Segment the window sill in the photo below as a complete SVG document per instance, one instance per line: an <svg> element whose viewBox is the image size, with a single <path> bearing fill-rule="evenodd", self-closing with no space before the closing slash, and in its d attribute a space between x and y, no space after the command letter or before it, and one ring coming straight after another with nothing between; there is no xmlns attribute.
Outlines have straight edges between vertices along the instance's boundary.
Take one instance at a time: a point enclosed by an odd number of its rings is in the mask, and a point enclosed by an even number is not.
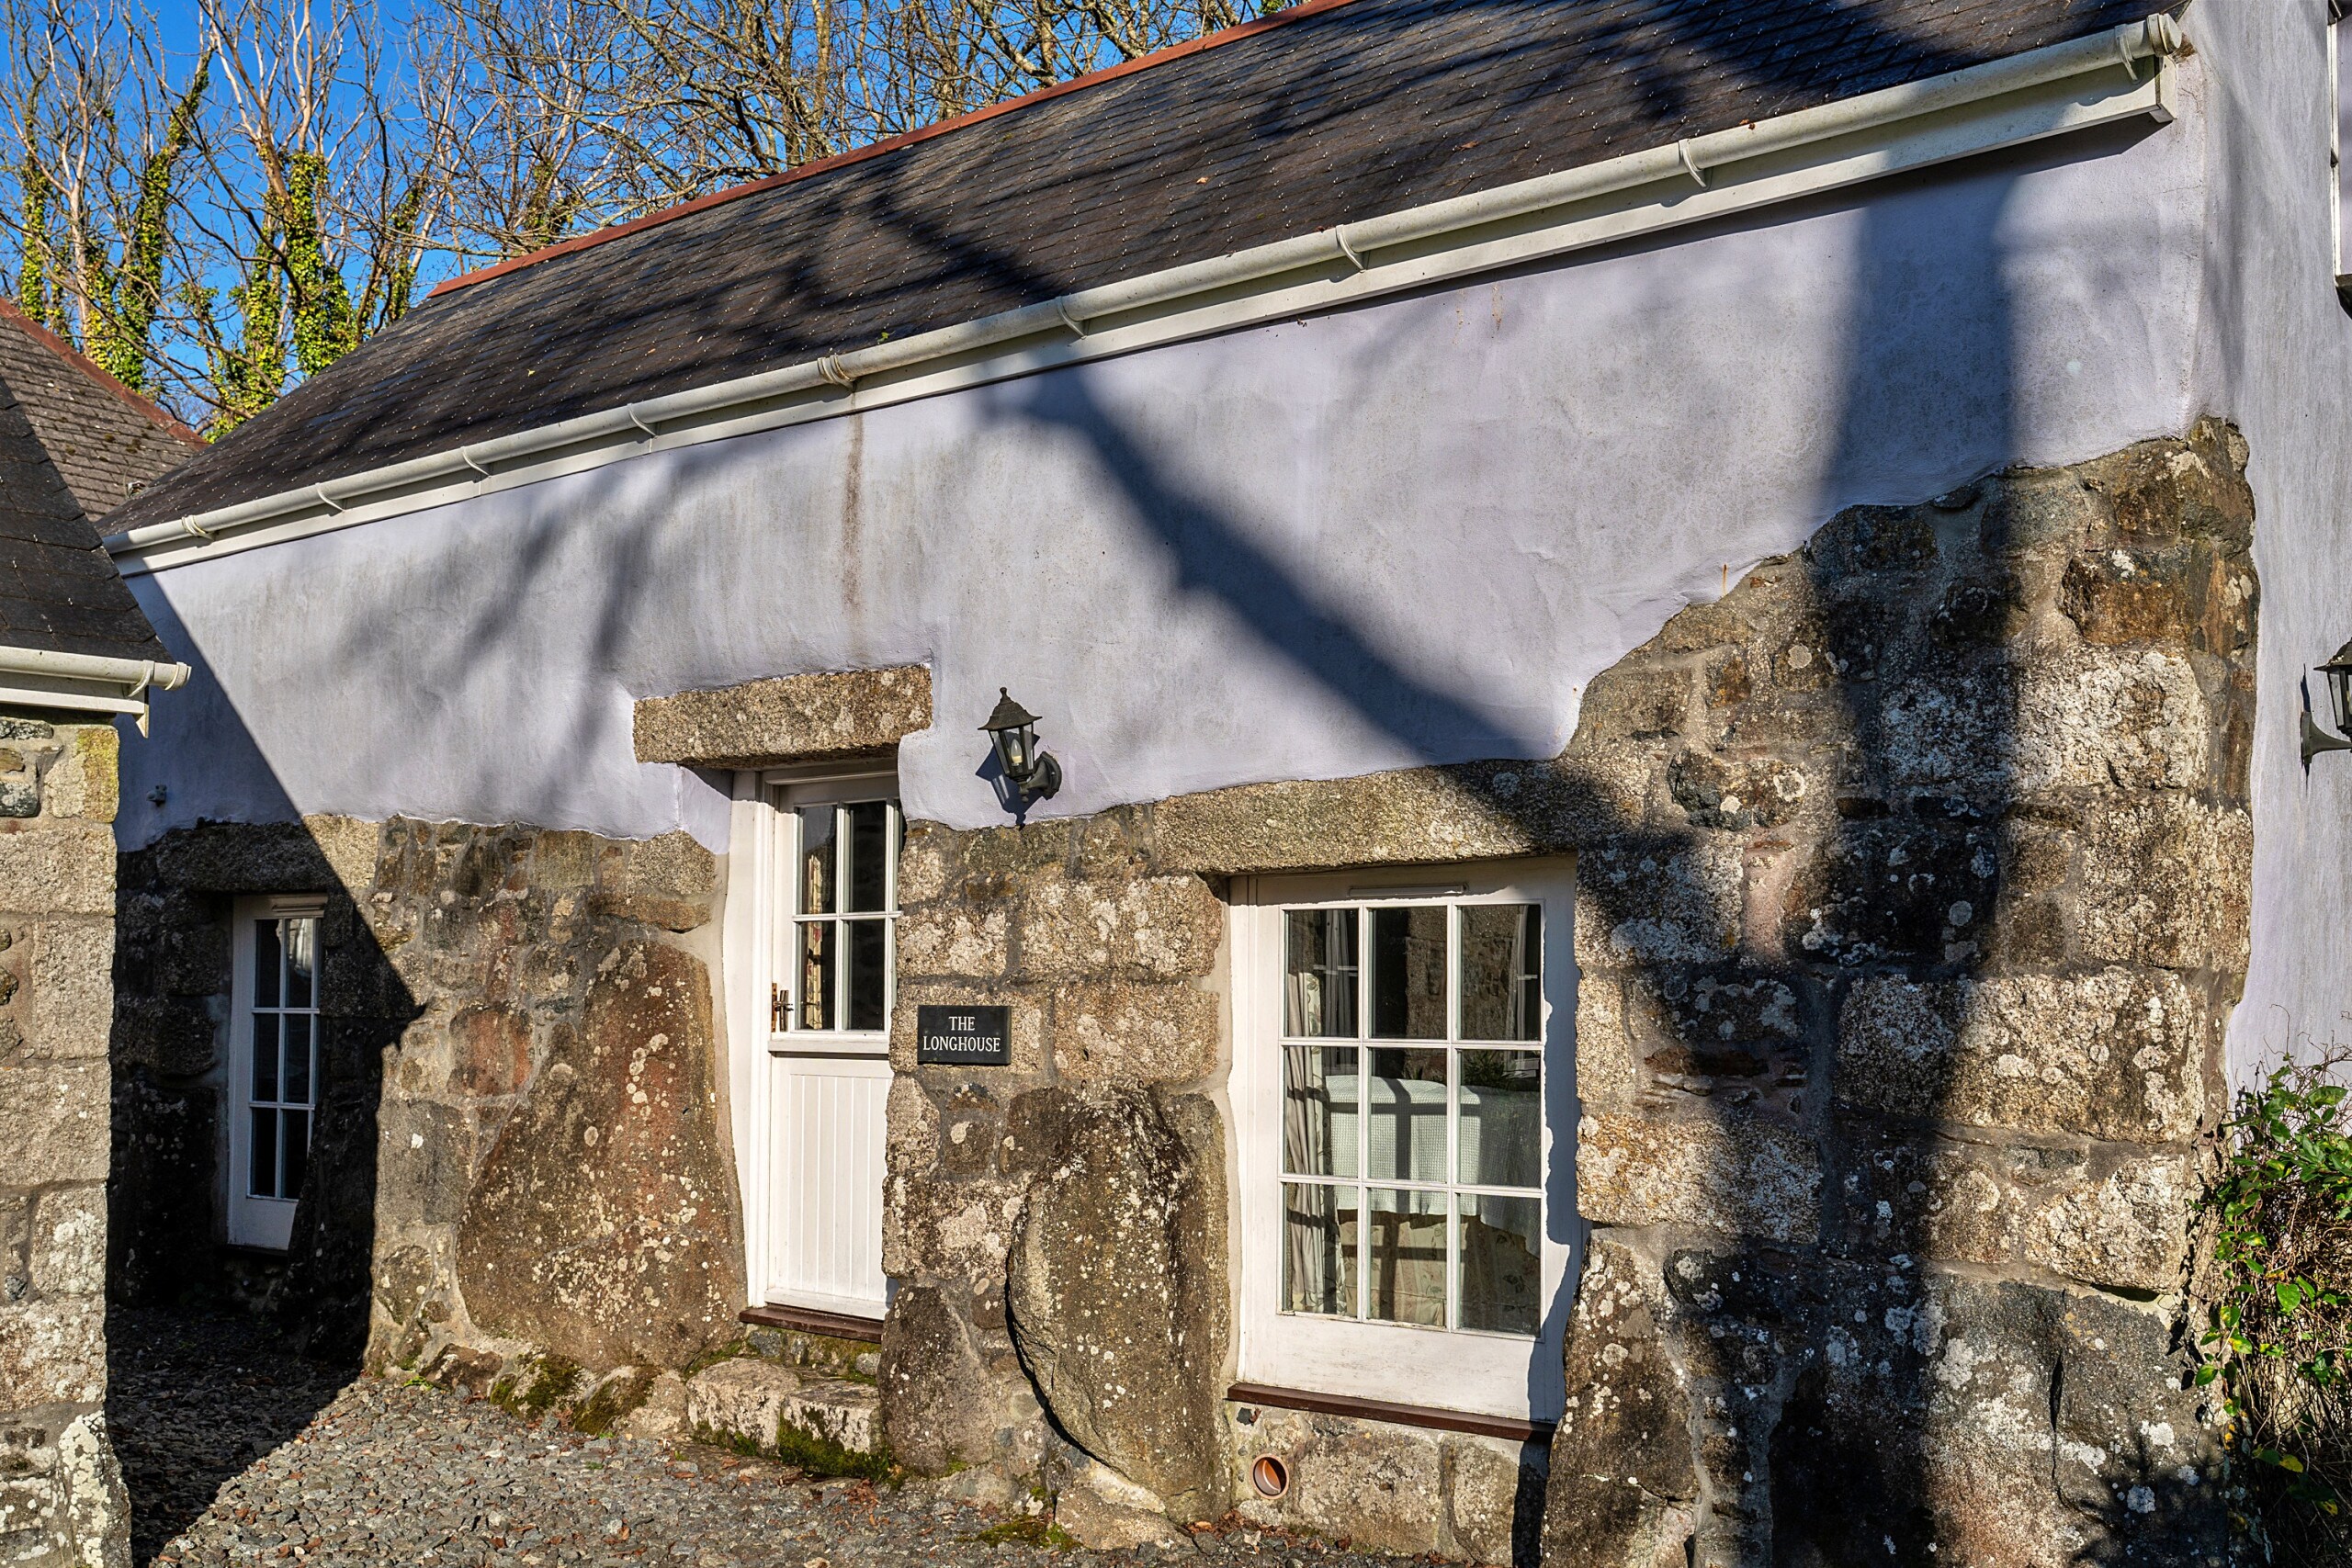
<svg viewBox="0 0 2352 1568"><path fill-rule="evenodd" d="M1231 1403L1288 1409L1433 1429L1461 1432L1517 1441L1549 1443L1556 1424L1282 1388L1238 1382L1229 1387L1225 1397Z"/></svg>

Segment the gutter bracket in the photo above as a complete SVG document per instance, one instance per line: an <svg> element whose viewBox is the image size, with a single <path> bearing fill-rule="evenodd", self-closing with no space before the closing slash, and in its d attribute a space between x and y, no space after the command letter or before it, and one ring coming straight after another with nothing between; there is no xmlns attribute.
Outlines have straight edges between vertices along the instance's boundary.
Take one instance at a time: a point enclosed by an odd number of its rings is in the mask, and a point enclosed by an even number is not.
<svg viewBox="0 0 2352 1568"><path fill-rule="evenodd" d="M649 441L658 439L659 432L652 426L647 423L638 412L638 405L633 403L627 406L624 411L632 424L646 435Z"/></svg>
<svg viewBox="0 0 2352 1568"><path fill-rule="evenodd" d="M1368 270L1368 264L1350 242L1343 227L1336 227L1330 231L1341 254L1359 273Z"/></svg>
<svg viewBox="0 0 2352 1568"><path fill-rule="evenodd" d="M1700 187L1706 188L1708 185L1707 174L1698 164L1692 152L1690 141L1685 138L1675 142L1677 154L1684 169Z"/></svg>
<svg viewBox="0 0 2352 1568"><path fill-rule="evenodd" d="M1087 330L1083 321L1073 314L1069 307L1067 296L1056 298L1054 302L1057 312L1063 323L1074 336L1084 337Z"/></svg>
<svg viewBox="0 0 2352 1568"><path fill-rule="evenodd" d="M312 486L313 492L320 502L334 513L339 514L347 509L327 493L322 484Z"/></svg>
<svg viewBox="0 0 2352 1568"><path fill-rule="evenodd" d="M818 360L816 367L820 378L830 383L846 389L854 389L854 381L842 366L838 355L829 354Z"/></svg>
<svg viewBox="0 0 2352 1568"><path fill-rule="evenodd" d="M479 475L485 478L491 477L492 471L471 457L470 447L461 446L458 450L458 456L462 462Z"/></svg>
<svg viewBox="0 0 2352 1568"><path fill-rule="evenodd" d="M195 515L180 519L180 526L189 535L209 544L215 541L216 536L213 532L198 522Z"/></svg>

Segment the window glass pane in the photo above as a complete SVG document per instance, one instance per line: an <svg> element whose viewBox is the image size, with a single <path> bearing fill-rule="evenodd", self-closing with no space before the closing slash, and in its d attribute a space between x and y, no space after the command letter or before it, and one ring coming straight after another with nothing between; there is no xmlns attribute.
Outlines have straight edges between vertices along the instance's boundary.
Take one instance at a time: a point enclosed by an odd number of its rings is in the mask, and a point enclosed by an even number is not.
<svg viewBox="0 0 2352 1568"><path fill-rule="evenodd" d="M838 1028L834 998L832 921L812 921L800 923L799 985L800 1028L815 1030Z"/></svg>
<svg viewBox="0 0 2352 1568"><path fill-rule="evenodd" d="M279 922L270 918L254 921L254 1006L274 1007L280 1005L280 965Z"/></svg>
<svg viewBox="0 0 2352 1568"><path fill-rule="evenodd" d="M803 808L797 812L800 843L797 888L798 914L834 913L836 895L836 864L835 807L826 806Z"/></svg>
<svg viewBox="0 0 2352 1568"><path fill-rule="evenodd" d="M299 1199L306 1168L310 1117L305 1111L289 1111L281 1113L283 1166L285 1170L278 1195L288 1199Z"/></svg>
<svg viewBox="0 0 2352 1568"><path fill-rule="evenodd" d="M1283 1311L1355 1317L1356 1314L1357 1209L1362 1198L1359 1189L1284 1183L1283 1190L1284 1223Z"/></svg>
<svg viewBox="0 0 2352 1568"><path fill-rule="evenodd" d="M287 960L286 1007L307 1008L312 1006L317 922L310 918L288 919L283 923Z"/></svg>
<svg viewBox="0 0 2352 1568"><path fill-rule="evenodd" d="M1459 1129L1460 1180L1469 1185L1540 1188L1541 1133L1540 1055L1533 1051L1461 1051L1461 1098Z"/></svg>
<svg viewBox="0 0 2352 1568"><path fill-rule="evenodd" d="M1369 1050L1363 1093L1370 1179L1440 1182L1447 1180L1446 1051L1441 1048Z"/></svg>
<svg viewBox="0 0 2352 1568"><path fill-rule="evenodd" d="M278 1098L279 1036L280 1018L276 1014L259 1014L253 1019L252 1078L250 1100L258 1102L275 1102Z"/></svg>
<svg viewBox="0 0 2352 1568"><path fill-rule="evenodd" d="M1541 908L1540 905L1468 905L1462 908L1461 997L1461 1038L1467 1040L1532 1041L1540 1038L1541 1005Z"/></svg>
<svg viewBox="0 0 2352 1568"><path fill-rule="evenodd" d="M870 919L843 922L847 939L847 1027L852 1030L878 1032L888 1027L886 1002L888 967L886 921Z"/></svg>
<svg viewBox="0 0 2352 1568"><path fill-rule="evenodd" d="M858 912L879 912L887 908L888 853L888 807L879 801L850 806L845 812L849 819L850 851L847 881L847 910Z"/></svg>
<svg viewBox="0 0 2352 1568"><path fill-rule="evenodd" d="M308 1015L295 1014L283 1018L284 1044L283 1102L306 1106L311 1103L312 1021Z"/></svg>
<svg viewBox="0 0 2352 1568"><path fill-rule="evenodd" d="M1356 1035L1357 912L1352 909L1289 911L1286 919L1285 1034L1301 1038L1352 1038Z"/></svg>
<svg viewBox="0 0 2352 1568"><path fill-rule="evenodd" d="M276 1134L277 1112L273 1110L256 1108L250 1111L251 1131L248 1192L254 1197L273 1197L277 1195L276 1184L277 1159Z"/></svg>
<svg viewBox="0 0 2352 1568"><path fill-rule="evenodd" d="M1460 1326L1466 1329L1532 1336L1537 1332L1541 1310L1540 1234L1541 1202L1537 1198L1464 1194L1459 1200L1462 1205L1461 1269L1462 1310Z"/></svg>
<svg viewBox="0 0 2352 1568"><path fill-rule="evenodd" d="M1358 1176L1356 1136L1358 1051L1352 1047L1287 1047L1285 1053L1283 1170L1285 1174Z"/></svg>
<svg viewBox="0 0 2352 1568"><path fill-rule="evenodd" d="M1440 906L1371 910L1371 1036L1390 1039L1444 1039L1447 1034L1446 1003L1447 909Z"/></svg>
<svg viewBox="0 0 2352 1568"><path fill-rule="evenodd" d="M1372 1193L1368 1317L1376 1320L1442 1326L1446 1323L1445 1301L1447 1197L1444 1193L1375 1190Z"/></svg>

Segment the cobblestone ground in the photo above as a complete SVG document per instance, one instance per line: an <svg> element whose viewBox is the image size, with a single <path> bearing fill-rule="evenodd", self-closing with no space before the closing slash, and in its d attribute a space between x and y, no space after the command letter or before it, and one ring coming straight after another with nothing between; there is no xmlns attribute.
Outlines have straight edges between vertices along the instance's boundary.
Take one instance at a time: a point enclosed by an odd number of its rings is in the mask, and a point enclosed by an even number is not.
<svg viewBox="0 0 2352 1568"><path fill-rule="evenodd" d="M1399 1562L1235 1527L1195 1535L1187 1545L1105 1553L1019 1540L1043 1521L1014 1521L909 1487L809 1478L788 1467L704 1448L584 1437L555 1424L526 1425L496 1404L420 1385L377 1381L283 1354L267 1327L244 1319L117 1313L109 1415L133 1505L134 1561L147 1568L218 1568L223 1564L581 1565L584 1568L877 1568L1182 1563L1203 1560L1271 1568L1396 1568Z"/></svg>

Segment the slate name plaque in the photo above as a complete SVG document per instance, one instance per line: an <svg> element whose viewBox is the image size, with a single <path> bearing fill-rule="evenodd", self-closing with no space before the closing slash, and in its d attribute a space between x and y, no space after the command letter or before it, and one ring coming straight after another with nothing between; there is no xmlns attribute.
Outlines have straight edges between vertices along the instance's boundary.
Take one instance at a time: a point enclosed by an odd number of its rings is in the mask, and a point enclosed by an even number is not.
<svg viewBox="0 0 2352 1568"><path fill-rule="evenodd" d="M917 1061L921 1065L1010 1066L1009 1009L1004 1006L949 1007L925 1005L917 1009Z"/></svg>

